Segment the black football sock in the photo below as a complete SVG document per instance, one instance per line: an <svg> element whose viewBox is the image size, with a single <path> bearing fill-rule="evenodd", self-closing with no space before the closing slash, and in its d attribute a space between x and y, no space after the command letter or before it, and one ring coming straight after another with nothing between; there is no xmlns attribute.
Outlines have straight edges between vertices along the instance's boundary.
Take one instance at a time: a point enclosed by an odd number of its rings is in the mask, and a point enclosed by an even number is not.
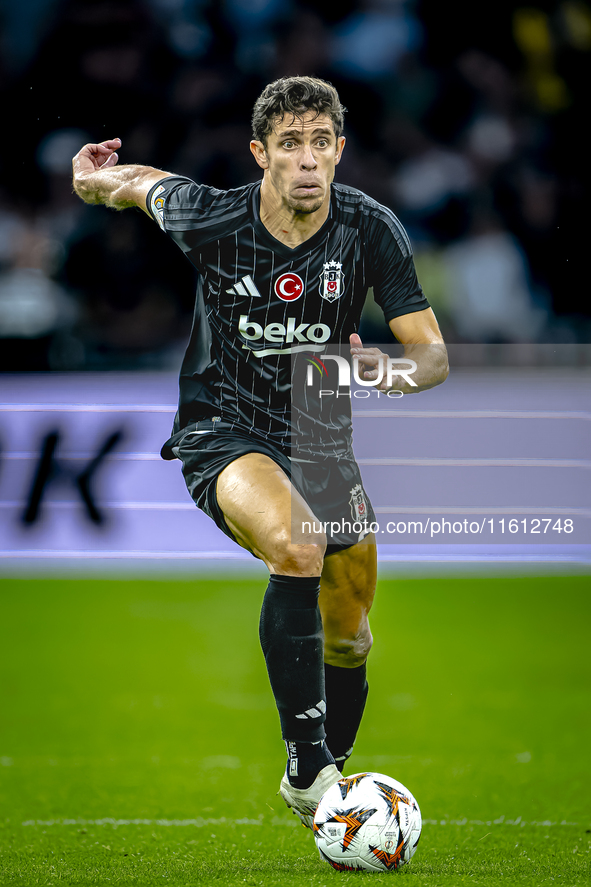
<svg viewBox="0 0 591 887"><path fill-rule="evenodd" d="M326 707L324 690L323 637L322 623L318 605L319 577L295 577L272 574L264 597L260 619L259 634L271 685L280 717L282 736L286 741L310 743L323 741L325 737L324 724Z"/></svg>
<svg viewBox="0 0 591 887"><path fill-rule="evenodd" d="M286 772L290 784L296 788L303 789L308 788L314 781L319 772L328 765L335 762L324 740L314 743L291 741L286 741L286 746L288 757Z"/></svg>
<svg viewBox="0 0 591 887"><path fill-rule="evenodd" d="M325 686L327 709L325 726L326 734L326 742L335 759L336 766L342 771L346 760L350 756L363 713L369 689L366 677L366 663L354 668L343 668L325 664Z"/></svg>

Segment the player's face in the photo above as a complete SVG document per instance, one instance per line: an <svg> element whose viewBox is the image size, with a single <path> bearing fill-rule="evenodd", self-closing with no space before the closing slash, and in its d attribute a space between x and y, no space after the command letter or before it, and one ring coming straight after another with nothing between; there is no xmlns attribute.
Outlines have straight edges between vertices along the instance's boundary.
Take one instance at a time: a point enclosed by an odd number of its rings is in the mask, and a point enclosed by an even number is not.
<svg viewBox="0 0 591 887"><path fill-rule="evenodd" d="M265 171L265 186L273 190L277 198L291 211L298 214L313 214L328 202L330 194L330 185L333 180L336 166L340 160L345 141L344 137L336 138L332 122L328 115L317 115L312 111L308 111L300 118L293 119L291 114L276 122L265 147L259 142L251 142L251 149L258 163Z"/></svg>

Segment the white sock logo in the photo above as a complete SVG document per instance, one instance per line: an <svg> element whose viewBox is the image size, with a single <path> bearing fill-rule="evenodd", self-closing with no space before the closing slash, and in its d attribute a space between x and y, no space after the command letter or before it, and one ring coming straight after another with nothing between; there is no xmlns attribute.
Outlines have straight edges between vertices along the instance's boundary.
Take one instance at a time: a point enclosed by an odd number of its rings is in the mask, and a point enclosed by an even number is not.
<svg viewBox="0 0 591 887"><path fill-rule="evenodd" d="M320 702L314 707L301 714L297 714L295 717L299 719L311 719L321 717L326 711L326 704L324 700L320 700Z"/></svg>

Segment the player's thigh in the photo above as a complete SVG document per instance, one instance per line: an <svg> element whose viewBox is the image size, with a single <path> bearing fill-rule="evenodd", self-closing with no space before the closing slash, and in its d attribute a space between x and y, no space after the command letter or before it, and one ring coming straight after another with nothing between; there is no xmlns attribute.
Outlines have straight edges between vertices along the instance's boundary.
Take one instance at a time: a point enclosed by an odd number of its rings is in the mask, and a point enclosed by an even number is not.
<svg viewBox="0 0 591 887"><path fill-rule="evenodd" d="M227 524L239 544L264 561L271 572L285 575L304 576L320 575L326 543L325 534L313 532L316 518L304 499L293 487L288 476L276 462L264 454L254 452L245 454L232 462L219 474L216 487L216 497ZM298 535L298 544L292 543L293 527L310 526L309 532Z"/></svg>
<svg viewBox="0 0 591 887"><path fill-rule="evenodd" d="M325 661L333 665L345 667L356 667L364 662L371 648L372 640L368 617L374 599L377 577L377 553L375 538L372 533L361 542L347 549L325 557L321 581L321 588L319 602L322 615L325 639Z"/></svg>

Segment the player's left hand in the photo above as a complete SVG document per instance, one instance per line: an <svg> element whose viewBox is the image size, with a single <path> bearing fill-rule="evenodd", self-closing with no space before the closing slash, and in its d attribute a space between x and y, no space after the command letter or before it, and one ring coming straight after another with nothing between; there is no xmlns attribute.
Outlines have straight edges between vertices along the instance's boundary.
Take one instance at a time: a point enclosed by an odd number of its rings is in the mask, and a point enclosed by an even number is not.
<svg viewBox="0 0 591 887"><path fill-rule="evenodd" d="M389 356L376 347L368 348L364 347L361 339L358 334L350 334L350 349L352 358L357 358L359 361L359 377L368 381L379 378L380 362L382 363L381 369L382 373L382 379L374 386L379 390L388 390L386 375L387 363Z"/></svg>
<svg viewBox="0 0 591 887"><path fill-rule="evenodd" d="M121 140L117 138L94 144L88 144L83 147L73 159L73 169L74 179L81 178L99 170L109 168L115 166L119 160L117 151L121 146Z"/></svg>

